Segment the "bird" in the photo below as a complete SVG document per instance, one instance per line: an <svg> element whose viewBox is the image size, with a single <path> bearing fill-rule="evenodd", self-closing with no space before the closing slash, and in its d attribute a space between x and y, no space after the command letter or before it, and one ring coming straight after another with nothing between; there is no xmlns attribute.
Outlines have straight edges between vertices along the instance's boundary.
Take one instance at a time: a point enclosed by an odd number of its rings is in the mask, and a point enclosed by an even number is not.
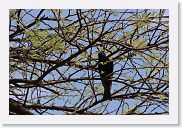
<svg viewBox="0 0 182 128"><path fill-rule="evenodd" d="M110 93L112 82L111 77L112 79L112 74L114 67L113 60L111 58L107 57L105 53L103 52L105 51L100 51L98 54L98 60L99 60L98 64L98 68L99 72L103 87L104 87L104 91L103 100L109 100L107 99L111 100L111 91Z"/></svg>

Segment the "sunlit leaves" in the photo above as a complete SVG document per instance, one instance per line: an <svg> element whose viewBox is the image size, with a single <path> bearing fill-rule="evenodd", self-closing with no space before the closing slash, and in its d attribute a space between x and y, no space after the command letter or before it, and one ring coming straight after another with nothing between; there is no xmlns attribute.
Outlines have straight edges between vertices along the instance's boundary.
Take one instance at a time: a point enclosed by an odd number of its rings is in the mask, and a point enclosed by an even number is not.
<svg viewBox="0 0 182 128"><path fill-rule="evenodd" d="M113 16L118 16L119 14L119 12L115 11L113 12Z"/></svg>
<svg viewBox="0 0 182 128"><path fill-rule="evenodd" d="M133 41L129 43L135 48L145 48L146 46L146 44L143 40L139 39L134 39L136 40L131 40Z"/></svg>

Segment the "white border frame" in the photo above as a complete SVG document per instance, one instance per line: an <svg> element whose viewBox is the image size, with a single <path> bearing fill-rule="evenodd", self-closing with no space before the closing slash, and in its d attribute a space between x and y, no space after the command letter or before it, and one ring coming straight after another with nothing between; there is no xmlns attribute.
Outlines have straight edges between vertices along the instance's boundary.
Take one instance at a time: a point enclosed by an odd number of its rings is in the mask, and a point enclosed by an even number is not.
<svg viewBox="0 0 182 128"><path fill-rule="evenodd" d="M176 0L168 0L170 1L162 0L114 0L110 1L104 0L36 0L38 1L30 0L17 0L15 1L11 0L8 0L1 2L1 9L0 13L1 19L1 29L0 33L2 40L0 49L0 61L1 59L0 69L1 73L0 74L1 85L0 94L2 94L1 99L1 107L0 112L3 118L1 117L3 124L178 124L178 16L178 6ZM169 86L170 84L169 93L170 91L169 100L169 115L95 115L43 115L45 116L37 115L25 115L27 116L19 115L9 115L9 83L8 85L9 79L9 45L9 27L8 29L9 21L9 9L20 9L18 8L33 9L37 9L44 8L49 9L56 8L67 9L69 8L74 9L78 8L85 9L93 8L106 9L110 8L121 9L169 9L169 41L170 39L169 48Z"/></svg>

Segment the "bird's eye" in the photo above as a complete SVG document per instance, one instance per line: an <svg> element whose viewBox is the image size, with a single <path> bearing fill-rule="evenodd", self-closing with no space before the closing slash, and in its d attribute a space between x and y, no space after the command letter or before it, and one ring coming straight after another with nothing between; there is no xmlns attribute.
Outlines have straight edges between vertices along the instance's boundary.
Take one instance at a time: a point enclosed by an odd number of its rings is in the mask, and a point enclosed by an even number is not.
<svg viewBox="0 0 182 128"><path fill-rule="evenodd" d="M112 60L111 56L110 58L109 56L109 60Z"/></svg>

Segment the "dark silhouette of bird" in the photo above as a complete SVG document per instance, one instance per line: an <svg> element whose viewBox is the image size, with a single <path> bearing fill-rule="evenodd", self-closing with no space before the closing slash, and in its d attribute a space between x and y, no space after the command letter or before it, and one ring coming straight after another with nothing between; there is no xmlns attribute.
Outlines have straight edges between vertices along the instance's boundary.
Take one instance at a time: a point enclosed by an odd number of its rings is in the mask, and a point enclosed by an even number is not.
<svg viewBox="0 0 182 128"><path fill-rule="evenodd" d="M113 61L108 57L106 55L104 52L105 51L102 51L98 53L99 64L98 65L99 72L103 87L104 87L104 94L103 99L105 100L109 100L107 99L111 100L111 94L110 90L111 90L112 81L111 79L114 66Z"/></svg>

